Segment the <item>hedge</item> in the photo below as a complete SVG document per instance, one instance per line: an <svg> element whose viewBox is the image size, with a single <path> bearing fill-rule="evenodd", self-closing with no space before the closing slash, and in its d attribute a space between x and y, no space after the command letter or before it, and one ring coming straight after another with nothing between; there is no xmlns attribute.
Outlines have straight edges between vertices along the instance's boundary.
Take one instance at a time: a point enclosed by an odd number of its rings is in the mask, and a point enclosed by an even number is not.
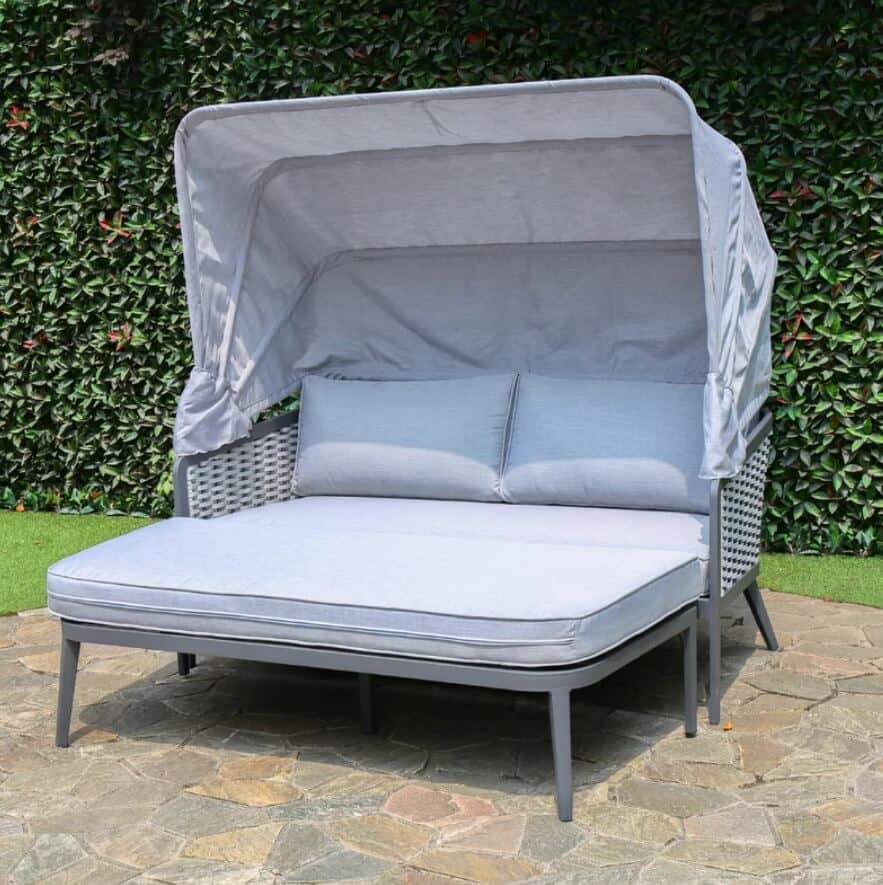
<svg viewBox="0 0 883 885"><path fill-rule="evenodd" d="M699 3L436 2L221 0L74 3L57 0L7 0L0 8L0 73L4 117L0 133L0 419L0 501L19 508L108 509L166 514L170 511L170 438L175 402L189 369L190 353L171 159L173 129L190 107L216 102L517 80L659 72L684 84L705 118L743 147L765 220L780 258L773 317L775 442L765 541L771 549L876 552L883 504L883 296L881 143L883 139L883 63L879 4L871 2Z"/></svg>

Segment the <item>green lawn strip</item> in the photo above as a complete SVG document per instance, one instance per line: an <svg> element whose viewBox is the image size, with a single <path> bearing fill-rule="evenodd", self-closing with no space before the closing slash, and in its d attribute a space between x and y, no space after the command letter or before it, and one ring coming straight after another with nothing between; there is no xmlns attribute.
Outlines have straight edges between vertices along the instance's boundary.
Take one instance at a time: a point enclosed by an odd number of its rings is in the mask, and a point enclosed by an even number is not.
<svg viewBox="0 0 883 885"><path fill-rule="evenodd" d="M0 511L0 615L44 606L46 602L46 570L49 565L61 558L107 539L148 524L150 520L132 517L91 515L64 515L48 513L19 513L12 511Z"/></svg>
<svg viewBox="0 0 883 885"><path fill-rule="evenodd" d="M0 615L45 606L45 575L47 567L56 560L107 539L148 524L151 520L123 516L79 515L0 511ZM844 556L818 556L783 554L763 554L761 564L760 582L763 587L782 592L874 606L883 608L883 558L859 558Z"/></svg>
<svg viewBox="0 0 883 885"><path fill-rule="evenodd" d="M857 603L883 608L883 557L863 558L830 555L821 556L768 553L762 556L759 582L762 587L783 592L843 602Z"/></svg>

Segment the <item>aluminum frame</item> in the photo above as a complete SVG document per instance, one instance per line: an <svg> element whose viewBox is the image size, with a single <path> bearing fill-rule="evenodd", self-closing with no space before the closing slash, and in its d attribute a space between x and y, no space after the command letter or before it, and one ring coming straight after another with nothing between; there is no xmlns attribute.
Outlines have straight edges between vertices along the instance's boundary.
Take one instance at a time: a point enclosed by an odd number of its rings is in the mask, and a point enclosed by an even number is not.
<svg viewBox="0 0 883 885"><path fill-rule="evenodd" d="M328 648L194 636L111 627L62 619L62 648L56 738L57 746L67 746L80 643L84 641L177 652L179 674L186 676L201 654L353 672L358 674L362 730L374 731L372 678L379 675L548 694L559 818L566 821L572 818L572 777L570 717L570 691L594 684L659 645L679 634L683 640L685 731L688 736L696 734L697 674L697 624L702 619L708 627L708 712L711 725L720 722L721 609L737 595L743 593L768 648L775 651L779 646L757 584L758 566L754 565L722 594L722 494L730 479L712 480L709 515L709 594L605 655L569 667L547 668L514 668L335 650ZM248 437L211 452L176 459L174 475L176 516L189 516L188 471L202 462L262 438L298 421L293 410L257 424ZM772 415L764 411L748 438L746 458L754 454L770 434Z"/></svg>
<svg viewBox="0 0 883 885"><path fill-rule="evenodd" d="M769 651L777 651L779 645L757 583L759 564L753 566L725 592L722 592L721 540L722 534L722 516L721 509L722 493L727 484L733 480L727 479L712 480L710 498L709 523L709 583L708 596L700 598L698 605L700 619L706 622L708 633L708 683L707 706L710 725L720 724L721 706L721 612L724 605L743 593ZM749 436L746 447L746 460L751 457L770 435L772 424L772 413L764 411Z"/></svg>
<svg viewBox="0 0 883 885"><path fill-rule="evenodd" d="M658 624L603 655L572 666L549 668L515 668L346 651L320 647L208 637L104 626L62 619L62 643L56 727L56 746L69 746L70 724L80 646L84 642L176 652L190 667L196 654L358 673L362 731L374 731L372 676L385 676L548 694L558 816L563 821L572 820L573 800L570 705L570 691L594 684L675 636L682 636L685 733L690 738L697 732L697 605L691 604Z"/></svg>

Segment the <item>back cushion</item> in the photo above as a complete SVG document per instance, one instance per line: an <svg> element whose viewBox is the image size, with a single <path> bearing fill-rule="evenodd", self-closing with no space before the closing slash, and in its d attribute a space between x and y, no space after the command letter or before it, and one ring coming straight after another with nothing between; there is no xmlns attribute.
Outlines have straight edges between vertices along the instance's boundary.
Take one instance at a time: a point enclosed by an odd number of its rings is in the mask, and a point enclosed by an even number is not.
<svg viewBox="0 0 883 885"><path fill-rule="evenodd" d="M624 381L558 379L526 374L520 376L511 431L510 446L502 483L504 499L513 503L570 505L669 510L707 513L709 508L709 483L698 478L703 452L703 385Z"/></svg>
<svg viewBox="0 0 883 885"><path fill-rule="evenodd" d="M515 388L515 375L492 375L461 379L432 381L366 381L332 380L313 375L303 379L297 453L293 483L295 495L343 495L501 501L500 480L508 418Z"/></svg>

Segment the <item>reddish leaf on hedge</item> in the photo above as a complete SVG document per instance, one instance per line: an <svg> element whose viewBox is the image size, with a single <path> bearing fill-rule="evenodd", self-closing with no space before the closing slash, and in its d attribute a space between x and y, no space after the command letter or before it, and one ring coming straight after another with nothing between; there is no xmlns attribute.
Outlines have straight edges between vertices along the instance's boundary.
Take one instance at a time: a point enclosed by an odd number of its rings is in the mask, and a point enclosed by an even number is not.
<svg viewBox="0 0 883 885"><path fill-rule="evenodd" d="M108 340L116 343L116 350L120 351L133 339L133 331L129 322L124 322L117 328L109 330L107 334Z"/></svg>
<svg viewBox="0 0 883 885"><path fill-rule="evenodd" d="M486 41L488 34L486 30L480 30L467 33L466 38L467 45L474 45L482 43Z"/></svg>
<svg viewBox="0 0 883 885"><path fill-rule="evenodd" d="M38 345L36 341L31 338L27 338L23 343L23 347L27 350L34 350Z"/></svg>
<svg viewBox="0 0 883 885"><path fill-rule="evenodd" d="M786 191L780 190L776 190L769 194L769 199L781 199L786 198L790 195Z"/></svg>
<svg viewBox="0 0 883 885"><path fill-rule="evenodd" d="M6 125L10 128L19 128L25 131L29 129L29 123L27 119L27 112L16 105L10 106L10 117L7 121Z"/></svg>
<svg viewBox="0 0 883 885"><path fill-rule="evenodd" d="M123 227L123 222L124 216L121 210L114 214L112 222L103 218L98 220L98 226L103 230L111 231L111 234L106 241L108 245L113 244L118 237L125 238L131 237L131 232Z"/></svg>

